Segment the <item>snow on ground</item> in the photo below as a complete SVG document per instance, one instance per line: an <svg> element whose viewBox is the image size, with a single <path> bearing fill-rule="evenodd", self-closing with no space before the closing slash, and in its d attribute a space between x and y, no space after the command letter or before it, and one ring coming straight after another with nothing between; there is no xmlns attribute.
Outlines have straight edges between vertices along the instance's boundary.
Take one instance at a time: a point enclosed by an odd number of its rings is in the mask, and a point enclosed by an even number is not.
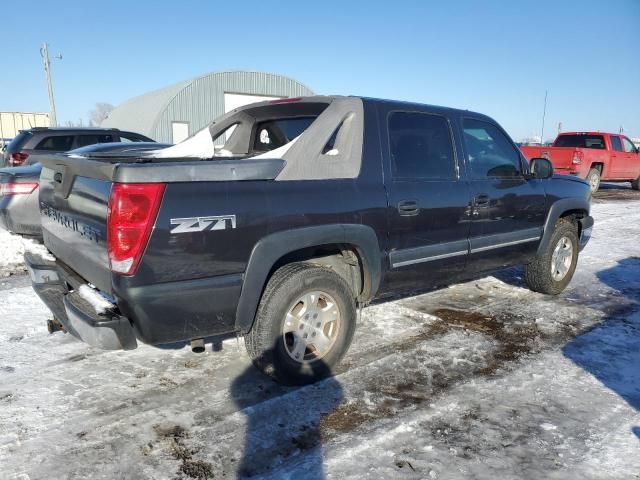
<svg viewBox="0 0 640 480"><path fill-rule="evenodd" d="M350 352L335 376L316 385L299 388L278 386L254 370L237 340L225 340L222 351L195 355L185 346L158 348L143 346L132 352L105 352L91 348L64 334L47 335L45 321L49 313L27 285L26 276L15 276L0 285L0 479L99 478L229 478L380 479L537 478L640 479L640 245L636 240L640 215L637 200L594 204L595 229L593 238L581 256L576 275L567 291L554 299L525 290L520 269L509 269L496 276L365 308Z"/></svg>
<svg viewBox="0 0 640 480"><path fill-rule="evenodd" d="M22 238L18 235L14 235L0 228L0 278L7 277L12 274L25 271L23 264L23 257L24 251Z"/></svg>

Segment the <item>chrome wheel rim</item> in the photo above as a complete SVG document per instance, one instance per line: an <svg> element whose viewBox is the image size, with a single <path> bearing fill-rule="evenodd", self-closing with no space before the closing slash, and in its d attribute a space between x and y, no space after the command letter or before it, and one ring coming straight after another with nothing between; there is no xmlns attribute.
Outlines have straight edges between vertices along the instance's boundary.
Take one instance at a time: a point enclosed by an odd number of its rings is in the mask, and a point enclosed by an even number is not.
<svg viewBox="0 0 640 480"><path fill-rule="evenodd" d="M299 363L309 363L320 359L327 355L333 347L338 336L341 324L340 312L334 299L327 292L318 291L306 292L293 303L288 310L284 320L283 331L284 346L290 358Z"/></svg>
<svg viewBox="0 0 640 480"><path fill-rule="evenodd" d="M592 191L595 191L597 189L599 182L598 176L594 174L590 176L589 181L590 187Z"/></svg>
<svg viewBox="0 0 640 480"><path fill-rule="evenodd" d="M558 242L553 252L551 260L551 270L552 278L556 281L560 281L565 278L571 266L573 257L573 247L572 243L568 237L563 236Z"/></svg>

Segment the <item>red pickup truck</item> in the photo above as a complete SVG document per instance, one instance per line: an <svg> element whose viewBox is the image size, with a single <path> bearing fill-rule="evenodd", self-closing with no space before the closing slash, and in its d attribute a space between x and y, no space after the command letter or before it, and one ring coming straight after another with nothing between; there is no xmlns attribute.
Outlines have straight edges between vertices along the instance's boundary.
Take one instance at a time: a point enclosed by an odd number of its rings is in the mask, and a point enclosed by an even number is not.
<svg viewBox="0 0 640 480"><path fill-rule="evenodd" d="M568 132L559 134L551 147L543 146L522 146L521 150L528 160L541 157L549 159L557 173L573 175L586 179L589 183L592 192L597 191L601 180L612 181L631 181L633 189L640 190L640 152L625 135L596 132Z"/></svg>

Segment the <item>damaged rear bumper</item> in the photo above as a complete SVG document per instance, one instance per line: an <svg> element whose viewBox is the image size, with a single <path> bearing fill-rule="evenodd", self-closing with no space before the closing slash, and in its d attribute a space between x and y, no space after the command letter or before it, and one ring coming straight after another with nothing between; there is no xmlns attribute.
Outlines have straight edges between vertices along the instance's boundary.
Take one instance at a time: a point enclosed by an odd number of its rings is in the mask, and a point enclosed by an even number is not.
<svg viewBox="0 0 640 480"><path fill-rule="evenodd" d="M67 332L86 343L95 347L108 350L131 350L137 347L136 335L129 319L111 311L98 314L93 306L78 293L79 286L86 283L79 277L66 269L57 262L44 259L36 254L28 252L25 255L25 263L29 272L34 290L52 312Z"/></svg>

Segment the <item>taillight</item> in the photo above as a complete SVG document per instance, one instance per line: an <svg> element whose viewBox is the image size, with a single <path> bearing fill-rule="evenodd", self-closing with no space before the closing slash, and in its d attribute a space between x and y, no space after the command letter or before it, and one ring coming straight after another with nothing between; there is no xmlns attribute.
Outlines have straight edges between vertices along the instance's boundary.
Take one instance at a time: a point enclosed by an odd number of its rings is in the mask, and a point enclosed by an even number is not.
<svg viewBox="0 0 640 480"><path fill-rule="evenodd" d="M0 196L4 196L24 194L30 194L38 187L38 183L4 183L0 185Z"/></svg>
<svg viewBox="0 0 640 480"><path fill-rule="evenodd" d="M22 152L13 152L15 153L11 153L9 158L8 165L14 167L23 165L28 158L29 154Z"/></svg>
<svg viewBox="0 0 640 480"><path fill-rule="evenodd" d="M110 267L113 272L129 275L134 273L145 249L158 212L165 186L164 184L153 183L145 184L126 184L114 183L110 194L107 218L107 245Z"/></svg>
<svg viewBox="0 0 640 480"><path fill-rule="evenodd" d="M577 165L582 163L583 157L583 152L581 151L576 151L573 153L572 164Z"/></svg>

